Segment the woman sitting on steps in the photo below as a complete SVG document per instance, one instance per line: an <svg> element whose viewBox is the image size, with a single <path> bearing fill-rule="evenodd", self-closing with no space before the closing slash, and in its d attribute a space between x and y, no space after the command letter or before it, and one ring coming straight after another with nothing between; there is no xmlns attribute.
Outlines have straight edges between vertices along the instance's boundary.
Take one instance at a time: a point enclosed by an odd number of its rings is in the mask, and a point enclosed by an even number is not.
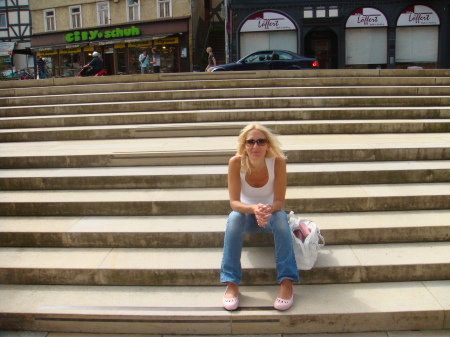
<svg viewBox="0 0 450 337"><path fill-rule="evenodd" d="M299 275L294 253L290 229L284 209L286 189L286 165L284 153L280 148L278 141L270 130L257 123L253 123L243 129L238 138L238 150L236 155L229 160L228 169L228 185L231 210L226 227L221 272L221 283L228 283L223 299L223 307L228 310L234 310L238 308L239 302L238 290L242 275L241 266L242 237L244 233L259 232L272 233L274 237L277 280L280 285L280 290L274 305L275 309L286 310L293 305L293 282L299 282Z"/></svg>

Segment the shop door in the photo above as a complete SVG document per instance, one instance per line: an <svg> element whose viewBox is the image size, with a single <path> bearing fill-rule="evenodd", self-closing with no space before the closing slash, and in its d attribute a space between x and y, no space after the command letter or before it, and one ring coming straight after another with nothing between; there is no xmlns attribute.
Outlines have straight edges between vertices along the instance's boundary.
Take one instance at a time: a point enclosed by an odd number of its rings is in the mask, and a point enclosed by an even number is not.
<svg viewBox="0 0 450 337"><path fill-rule="evenodd" d="M112 53L106 53L103 55L104 67L108 73L108 75L113 75L115 74L114 67L114 54Z"/></svg>
<svg viewBox="0 0 450 337"><path fill-rule="evenodd" d="M307 34L305 38L305 45L304 56L309 57L315 57L319 62L319 67L322 69L338 69L337 54L337 38L336 34L332 31L328 29L320 28L321 29L316 29Z"/></svg>

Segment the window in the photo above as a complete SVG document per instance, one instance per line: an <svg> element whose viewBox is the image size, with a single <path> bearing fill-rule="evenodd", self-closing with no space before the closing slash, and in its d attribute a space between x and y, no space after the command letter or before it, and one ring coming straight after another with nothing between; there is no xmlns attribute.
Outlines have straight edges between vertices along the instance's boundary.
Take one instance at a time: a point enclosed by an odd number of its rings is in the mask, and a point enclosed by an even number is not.
<svg viewBox="0 0 450 337"><path fill-rule="evenodd" d="M305 19L316 18L337 17L339 16L338 6L321 6L313 7L307 6L309 7L304 7L303 12L303 18Z"/></svg>
<svg viewBox="0 0 450 337"><path fill-rule="evenodd" d="M53 9L48 9L50 10L45 10L44 13L45 31L55 31L56 29L55 10Z"/></svg>
<svg viewBox="0 0 450 337"><path fill-rule="evenodd" d="M6 28L7 26L6 13L0 13L0 28Z"/></svg>
<svg viewBox="0 0 450 337"><path fill-rule="evenodd" d="M270 60L272 60L272 56L273 56L272 52L261 52L259 53L255 53L245 58L244 61L245 63L264 62Z"/></svg>
<svg viewBox="0 0 450 337"><path fill-rule="evenodd" d="M98 25L107 25L110 23L109 16L109 2L99 2L101 3L97 3L97 11L98 21Z"/></svg>
<svg viewBox="0 0 450 337"><path fill-rule="evenodd" d="M318 18L322 18L326 17L326 8L323 6L318 6L316 9L316 17Z"/></svg>
<svg viewBox="0 0 450 337"><path fill-rule="evenodd" d="M162 18L165 17L171 17L171 0L157 0L158 2L158 17Z"/></svg>
<svg viewBox="0 0 450 337"><path fill-rule="evenodd" d="M329 9L329 17L338 17L338 7L336 6L330 6Z"/></svg>
<svg viewBox="0 0 450 337"><path fill-rule="evenodd" d="M305 7L304 10L304 18L313 18L313 8L311 7Z"/></svg>
<svg viewBox="0 0 450 337"><path fill-rule="evenodd" d="M140 11L139 4L139 0L127 0L127 17L128 21L138 21L140 20L140 16L139 9Z"/></svg>
<svg viewBox="0 0 450 337"><path fill-rule="evenodd" d="M278 52L278 59L281 60L290 60L294 58L292 55L282 52Z"/></svg>
<svg viewBox="0 0 450 337"><path fill-rule="evenodd" d="M70 27L73 29L82 27L81 14L81 6L71 6L73 7L69 7L70 17Z"/></svg>

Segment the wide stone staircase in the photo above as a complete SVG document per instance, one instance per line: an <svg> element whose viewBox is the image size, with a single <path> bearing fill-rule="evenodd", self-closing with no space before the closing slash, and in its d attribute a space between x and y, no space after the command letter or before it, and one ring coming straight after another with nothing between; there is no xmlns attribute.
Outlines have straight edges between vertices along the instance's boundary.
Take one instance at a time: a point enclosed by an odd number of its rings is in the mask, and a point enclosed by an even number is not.
<svg viewBox="0 0 450 337"><path fill-rule="evenodd" d="M388 336L388 332L422 330L421 336L449 336L450 330L450 70L322 70L312 71L168 74L0 82L0 330L77 333L172 335L279 335L317 333L381 332L375 336ZM227 161L235 152L237 133L250 121L259 121L279 133L282 146L288 153L288 182L286 208L316 222L327 241L312 271L301 271L301 283L295 286L295 305L284 313L272 309L277 290L273 244L269 235L247 235L242 257L243 275L240 310L228 313L220 306L225 286L219 283L224 227L230 210L226 185Z"/></svg>

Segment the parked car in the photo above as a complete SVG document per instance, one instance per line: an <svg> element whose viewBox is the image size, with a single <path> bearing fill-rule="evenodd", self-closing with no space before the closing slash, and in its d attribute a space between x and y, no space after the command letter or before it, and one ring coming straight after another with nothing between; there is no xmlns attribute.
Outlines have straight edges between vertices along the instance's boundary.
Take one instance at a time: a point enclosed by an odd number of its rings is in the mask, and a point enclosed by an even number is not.
<svg viewBox="0 0 450 337"><path fill-rule="evenodd" d="M284 50L265 50L255 52L245 57L234 63L216 66L210 68L210 72L221 71L231 71L266 70L279 70L302 69L319 69L319 64L317 59L304 57L293 52Z"/></svg>

